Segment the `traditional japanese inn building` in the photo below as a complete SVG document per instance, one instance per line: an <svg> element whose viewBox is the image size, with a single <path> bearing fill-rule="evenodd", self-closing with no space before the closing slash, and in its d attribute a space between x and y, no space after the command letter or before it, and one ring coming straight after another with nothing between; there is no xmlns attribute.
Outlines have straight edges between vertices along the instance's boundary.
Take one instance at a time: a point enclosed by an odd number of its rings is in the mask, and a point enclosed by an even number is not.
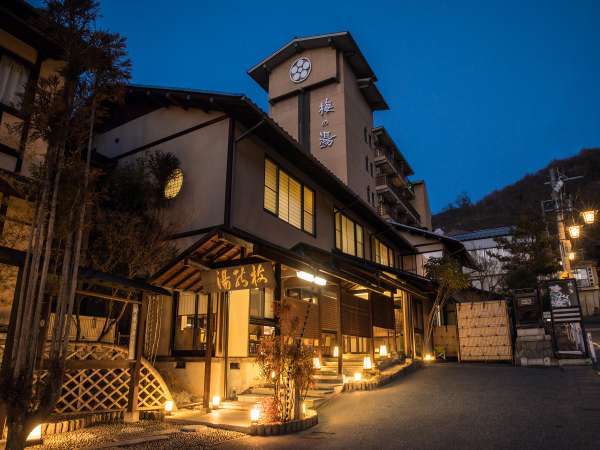
<svg viewBox="0 0 600 450"><path fill-rule="evenodd" d="M122 163L149 151L159 150L175 154L182 166L173 177L168 195L172 198L167 220L175 230L172 238L181 254L154 276L151 283L174 292L172 297L165 298L156 366L166 378L191 393L232 398L258 382L254 359L261 336L272 334L278 328L272 305L286 303L303 325L299 334L305 345L314 347L326 365L331 363L340 375L356 368L345 370L345 361L360 360L367 354L376 360L381 352L396 352L418 357L423 354L422 339L434 285L413 267L402 268L419 250L388 219L418 227L430 226L430 214L423 182L415 190L406 177L414 173L384 128L373 126L373 111L388 108L375 83L376 77L349 32L293 40L248 72L268 93L271 114L262 111L244 95L146 86L131 86L125 103L95 140L97 152ZM438 240L439 255L447 248Z"/></svg>
<svg viewBox="0 0 600 450"><path fill-rule="evenodd" d="M460 242L431 233L431 217L425 184L408 180L414 172L385 127L373 124L373 112L389 108L376 84L377 77L349 32L295 39L247 72L266 92L271 110L264 112L245 95L140 85L129 85L124 103L116 105L94 137L94 157L108 167L128 163L156 151L172 153L180 162L163 189L168 202L165 218L178 253L173 260L143 283L84 269L79 273L89 290L78 290L76 295L126 303L129 335L115 329L99 340L94 310L83 319L82 342L73 342L75 361L69 362L64 391L53 414L56 420L62 414L108 412L136 414L138 410L159 409L179 391L202 397L206 406L210 397L243 398L260 382L256 358L261 338L279 332L313 348L320 359L315 365L339 382L361 370L366 356L374 364L389 354L418 358L424 355L425 322L436 287L423 273L427 257L453 254L466 265L472 264ZM0 202L1 231L0 264L3 285L0 294L0 350L4 349L15 312L17 279L22 270L32 211L25 197L31 163L45 155L45 143L27 144L27 126L20 137L7 134L7 124L29 120L19 101L22 90L33 91L38 77L60 67L56 45L30 25L35 11L26 3L15 0L2 13L0 40ZM84 376L96 378L85 381L100 386L107 398L72 401ZM294 325L278 322L278 309L288 311ZM20 239L10 241L16 229ZM0 410L0 438L3 420Z"/></svg>

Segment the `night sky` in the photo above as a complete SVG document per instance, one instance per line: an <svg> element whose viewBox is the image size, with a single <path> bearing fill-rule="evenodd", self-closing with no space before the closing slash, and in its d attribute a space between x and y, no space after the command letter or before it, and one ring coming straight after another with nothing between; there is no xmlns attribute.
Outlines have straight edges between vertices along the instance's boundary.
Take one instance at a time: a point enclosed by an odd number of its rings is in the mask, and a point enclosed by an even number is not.
<svg viewBox="0 0 600 450"><path fill-rule="evenodd" d="M266 95L245 71L294 37L350 30L379 78L379 86L391 109L376 115L376 123L387 127L416 172L415 179L426 179L434 213L465 191L475 200L544 166L551 160L572 155L585 147L600 146L600 1L423 1L376 2L339 0L297 1L182 1L102 0L102 25L127 37L130 55L134 65L133 81L137 83L245 93L266 110Z"/></svg>

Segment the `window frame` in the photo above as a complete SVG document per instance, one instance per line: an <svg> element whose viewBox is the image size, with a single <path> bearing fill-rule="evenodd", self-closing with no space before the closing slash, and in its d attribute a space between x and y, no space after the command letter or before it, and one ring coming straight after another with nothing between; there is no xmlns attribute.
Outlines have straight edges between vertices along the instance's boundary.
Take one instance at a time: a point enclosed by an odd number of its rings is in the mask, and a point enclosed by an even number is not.
<svg viewBox="0 0 600 450"><path fill-rule="evenodd" d="M333 223L334 227L334 248L344 254L347 255L365 260L365 237L366 235L364 226L343 213L337 208L334 208L334 219ZM337 213L340 217L344 217L351 222L354 226L354 246L355 252L354 254L348 253L343 250L343 246L341 242L338 248L337 233ZM359 247L358 242L357 236L358 236L357 230L359 227L361 230L361 250L362 256L358 256L357 251ZM340 237L342 240L343 227L340 230Z"/></svg>
<svg viewBox="0 0 600 450"><path fill-rule="evenodd" d="M316 238L316 190L307 185L291 174L269 157L265 155L263 167L263 210L267 213L286 223L295 229L305 233ZM290 222L284 219L279 216L280 176L282 170L288 178L288 180L292 180L300 185L300 220L301 224L299 228ZM265 190L268 188L265 182L266 178L266 167L267 161L273 165L276 171L275 189L275 213L265 206ZM312 213L305 210L305 189L312 192ZM312 232L305 229L305 212L311 214L312 218ZM289 181L288 182L288 192L289 190Z"/></svg>
<svg viewBox="0 0 600 450"><path fill-rule="evenodd" d="M395 259L396 255L392 247L388 245L373 235L370 236L371 256L371 261L375 263L383 266L392 268L396 268L396 263ZM376 250L380 245L387 249L387 257L389 264L385 264L381 262L381 256L379 261L376 260Z"/></svg>
<svg viewBox="0 0 600 450"><path fill-rule="evenodd" d="M29 70L29 75L25 87L25 94L27 97L28 92L31 88L33 81L39 77L39 68L37 64L26 59L0 44L0 58L5 55L13 59L24 66ZM16 108L10 105L0 102L0 112L6 112L19 118L25 120L27 116L21 104L21 108Z"/></svg>

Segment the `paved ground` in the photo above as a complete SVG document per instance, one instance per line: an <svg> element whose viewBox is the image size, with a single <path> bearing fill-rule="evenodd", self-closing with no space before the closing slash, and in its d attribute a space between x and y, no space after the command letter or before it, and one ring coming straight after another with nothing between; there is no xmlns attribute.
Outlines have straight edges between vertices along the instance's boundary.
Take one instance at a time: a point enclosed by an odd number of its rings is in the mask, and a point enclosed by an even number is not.
<svg viewBox="0 0 600 450"><path fill-rule="evenodd" d="M589 368L547 369L517 368L507 365L436 364L413 373L377 391L348 393L342 395L319 410L320 420L319 425L300 434L269 438L247 437L222 443L218 449L270 448L319 449L348 448L469 449L600 449L600 377Z"/></svg>

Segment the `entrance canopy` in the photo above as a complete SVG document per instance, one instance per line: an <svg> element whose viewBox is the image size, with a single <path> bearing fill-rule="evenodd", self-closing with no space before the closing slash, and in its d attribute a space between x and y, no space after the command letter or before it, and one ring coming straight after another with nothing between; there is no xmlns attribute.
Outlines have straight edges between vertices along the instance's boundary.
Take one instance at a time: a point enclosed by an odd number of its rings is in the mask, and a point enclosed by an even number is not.
<svg viewBox="0 0 600 450"><path fill-rule="evenodd" d="M262 239L240 230L216 227L207 231L193 244L153 276L150 280L153 284L167 288L198 292L203 291L202 272L247 264L254 264L267 261L275 261L296 270L317 274L331 282L335 282L348 289L364 289L380 293L387 291L394 292L399 288L423 296L433 291L434 285L429 279L396 269L390 268L341 254L328 252L307 244L298 244L290 250L267 242Z"/></svg>

